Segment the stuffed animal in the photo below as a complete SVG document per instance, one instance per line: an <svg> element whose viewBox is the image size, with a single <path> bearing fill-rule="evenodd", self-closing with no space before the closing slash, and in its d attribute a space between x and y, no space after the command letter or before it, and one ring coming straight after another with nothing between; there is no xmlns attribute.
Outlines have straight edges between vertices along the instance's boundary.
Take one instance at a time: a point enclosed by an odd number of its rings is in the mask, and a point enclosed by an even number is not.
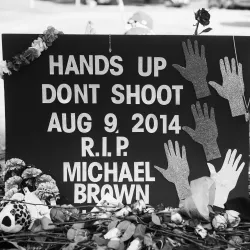
<svg viewBox="0 0 250 250"><path fill-rule="evenodd" d="M31 223L31 218L30 213L26 205L21 202L17 200L12 200L10 201L2 201L0 204L0 230L9 233L16 233L22 230L23 229L28 229Z"/></svg>
<svg viewBox="0 0 250 250"><path fill-rule="evenodd" d="M6 167L3 173L3 179L5 182L5 195L3 199L0 203L0 231L3 231L7 233L16 233L22 230L31 229L33 225L34 221L43 219L51 222L50 215L50 210L46 203L46 199L50 199L54 198L56 200L59 196L59 191L54 180L51 176L43 174L41 170L27 165L21 160L17 158L13 158L6 162ZM53 205L56 205L55 201Z"/></svg>

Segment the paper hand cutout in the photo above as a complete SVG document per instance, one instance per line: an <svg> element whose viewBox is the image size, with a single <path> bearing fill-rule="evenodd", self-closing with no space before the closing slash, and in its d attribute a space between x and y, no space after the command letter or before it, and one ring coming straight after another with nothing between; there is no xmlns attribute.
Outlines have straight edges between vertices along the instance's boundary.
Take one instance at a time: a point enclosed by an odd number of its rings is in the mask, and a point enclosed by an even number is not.
<svg viewBox="0 0 250 250"><path fill-rule="evenodd" d="M197 99L205 97L210 95L210 92L206 79L208 72L207 64L205 56L205 48L202 44L201 49L201 56L199 53L198 43L196 40L194 43L194 51L190 40L188 39L187 43L188 47L188 49L185 42L182 42L182 45L185 57L186 63L186 68L176 64L173 64L173 67L179 71L180 73L184 78L192 83L194 87Z"/></svg>
<svg viewBox="0 0 250 250"><path fill-rule="evenodd" d="M186 151L185 146L182 146L182 155L181 157L179 145L177 141L175 141L175 150L172 143L169 139L168 144L168 146L165 142L164 145L165 151L168 162L168 168L166 169L161 168L156 166L155 167L168 181L173 183L175 184L180 201L183 200L191 195L191 193L188 181L189 172L189 168L186 156Z"/></svg>
<svg viewBox="0 0 250 250"><path fill-rule="evenodd" d="M229 103L231 111L233 117L243 115L247 112L245 107L243 98L244 92L244 84L242 70L242 65L243 64L239 63L238 68L238 74L236 71L236 63L234 58L232 58L231 63L231 68L228 57L224 57L226 58L220 60L220 68L222 76L223 81L222 85L220 85L213 81L210 81L209 84L214 88L215 88L219 95L229 101Z"/></svg>
<svg viewBox="0 0 250 250"><path fill-rule="evenodd" d="M201 108L201 106L199 102L197 102L196 105L197 106L193 105L191 107L196 126L195 130L194 130L189 127L185 126L184 125L183 130L190 135L193 140L201 144L203 147L206 157L207 161L213 160L221 157L217 142L218 132L216 123L215 119L214 108L211 108L210 115L209 117L208 107L206 103L205 102L203 106L204 110L204 114Z"/></svg>
<svg viewBox="0 0 250 250"><path fill-rule="evenodd" d="M239 177L243 169L245 164L244 162L238 167L240 161L242 156L241 154L235 159L237 153L237 149L233 150L233 152L229 149L227 152L223 165L220 171L216 173L215 167L212 164L208 163L208 167L210 172L210 176L215 182L216 187L214 205L223 208L228 198L230 191L234 189L237 183Z"/></svg>

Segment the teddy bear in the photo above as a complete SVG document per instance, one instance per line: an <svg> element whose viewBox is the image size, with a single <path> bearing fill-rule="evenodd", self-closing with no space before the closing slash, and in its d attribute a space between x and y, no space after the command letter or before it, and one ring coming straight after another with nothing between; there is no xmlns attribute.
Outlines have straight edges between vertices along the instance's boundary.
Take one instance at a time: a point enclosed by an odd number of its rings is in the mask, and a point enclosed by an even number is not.
<svg viewBox="0 0 250 250"><path fill-rule="evenodd" d="M6 167L3 173L3 179L5 182L5 195L0 203L0 231L3 231L7 233L16 233L22 230L31 229L35 220L42 220L44 217L51 222L50 215L50 209L47 203L52 205L50 200L55 200L59 195L59 191L54 180L53 180L51 176L43 174L41 170L31 166L27 165L21 160L17 158L12 158L6 162Z"/></svg>
<svg viewBox="0 0 250 250"><path fill-rule="evenodd" d="M29 211L26 205L21 202L17 200L12 200L10 201L1 201L0 206L0 230L9 233L16 233L24 229L24 230L28 229L31 223L31 216Z"/></svg>

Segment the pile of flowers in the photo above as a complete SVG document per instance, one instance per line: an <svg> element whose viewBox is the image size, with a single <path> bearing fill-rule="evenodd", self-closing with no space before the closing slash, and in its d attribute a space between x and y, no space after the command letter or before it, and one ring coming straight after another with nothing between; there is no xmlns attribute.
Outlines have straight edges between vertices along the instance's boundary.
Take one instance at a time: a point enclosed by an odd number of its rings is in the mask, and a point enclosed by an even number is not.
<svg viewBox="0 0 250 250"><path fill-rule="evenodd" d="M51 215L53 222L47 229L43 229L39 224L33 226L29 232L21 232L14 234L1 233L0 238L9 242L18 242L18 246L27 249L60 249L64 250L89 249L96 249L100 250L109 249L121 250L126 249L130 250L151 249L155 250L188 249L249 249L250 243L250 238L249 225L245 223L240 223L240 218L238 212L230 210L222 212L219 214L214 214L210 222L206 222L195 219L184 218L178 210L173 208L165 208L162 204L154 208L145 204L143 200L139 200L130 205L124 206L120 204L116 206L112 206L104 203L98 207L97 211L81 214L78 208L70 206L56 206L51 209Z"/></svg>
<svg viewBox="0 0 250 250"><path fill-rule="evenodd" d="M250 249L250 223L245 222L241 222L240 215L238 212L231 210L220 210L217 212L210 209L209 221L196 218L188 218L182 208L176 208L166 207L162 204L155 207L148 205L142 200L138 200L129 205L125 205L120 202L107 193L98 204L91 206L90 205L74 207L71 205L57 205L51 202L51 199L57 200L59 197L59 191L53 178L33 166L26 164L22 160L15 158L6 162L5 168L2 174L2 180L4 184L3 190L4 194L1 202L13 200L13 197L27 188L37 197L45 202L40 204L34 204L41 206L46 206L49 210L51 220L45 217L41 217L33 222L29 229L26 228L16 233L10 233L0 230L0 249L13 249L13 244L17 249L40 250L70 250L91 249L104 250L108 249L121 250L139 250L143 249L158 250L187 249ZM91 212L81 213L83 208L91 209ZM16 199L22 204L27 202Z"/></svg>

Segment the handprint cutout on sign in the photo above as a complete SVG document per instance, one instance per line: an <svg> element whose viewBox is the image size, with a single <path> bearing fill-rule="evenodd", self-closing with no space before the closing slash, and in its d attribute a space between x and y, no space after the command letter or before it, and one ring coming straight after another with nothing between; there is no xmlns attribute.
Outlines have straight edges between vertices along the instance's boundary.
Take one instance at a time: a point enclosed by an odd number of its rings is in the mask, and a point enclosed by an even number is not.
<svg viewBox="0 0 250 250"><path fill-rule="evenodd" d="M184 78L192 83L194 87L197 99L205 97L210 95L210 92L206 78L208 73L207 62L206 63L205 52L205 48L202 44L201 49L201 53L199 53L199 49L197 40L194 43L194 51L190 40L188 38L187 45L183 41L182 44L183 50L186 62L186 68L176 64L173 64L173 67L179 71L180 73Z"/></svg>
<svg viewBox="0 0 250 250"><path fill-rule="evenodd" d="M165 142L164 145L165 151L168 163L168 168L166 169L161 168L156 166L155 167L168 181L174 183L176 187L177 193L180 201L183 200L191 195L191 194L190 188L188 180L189 172L189 168L186 156L186 151L185 146L182 146L182 155L180 154L180 150L179 145L177 141L175 141L175 148L174 148L171 140L168 140L168 146Z"/></svg>
<svg viewBox="0 0 250 250"><path fill-rule="evenodd" d="M220 60L220 68L222 76L223 83L220 85L213 81L210 81L209 84L217 91L220 96L228 100L229 102L230 107L231 111L233 117L237 116L244 115L247 111L245 107L244 100L243 98L245 89L244 85L242 69L242 65L240 62L238 65L238 71L237 73L236 66L236 62L234 58L232 58L231 63L231 68L228 57L224 57L226 58Z"/></svg>
<svg viewBox="0 0 250 250"><path fill-rule="evenodd" d="M196 105L192 105L191 108L196 125L196 126L195 130L189 127L185 126L184 125L183 130L190 135L193 140L201 144L203 147L206 157L207 161L213 160L221 157L220 151L217 143L218 131L215 118L214 109L215 108L211 108L210 115L209 114L208 107L206 103L203 104L204 114L201 107L201 106L199 102L197 102Z"/></svg>
<svg viewBox="0 0 250 250"><path fill-rule="evenodd" d="M222 167L219 172L216 172L215 168L212 164L208 163L208 167L210 172L210 177L214 180L216 187L214 205L223 208L228 198L230 191L234 189L237 183L239 177L243 169L245 164L244 162L238 167L240 161L242 156L241 154L235 159L237 152L236 148L233 152L230 150L228 150Z"/></svg>

